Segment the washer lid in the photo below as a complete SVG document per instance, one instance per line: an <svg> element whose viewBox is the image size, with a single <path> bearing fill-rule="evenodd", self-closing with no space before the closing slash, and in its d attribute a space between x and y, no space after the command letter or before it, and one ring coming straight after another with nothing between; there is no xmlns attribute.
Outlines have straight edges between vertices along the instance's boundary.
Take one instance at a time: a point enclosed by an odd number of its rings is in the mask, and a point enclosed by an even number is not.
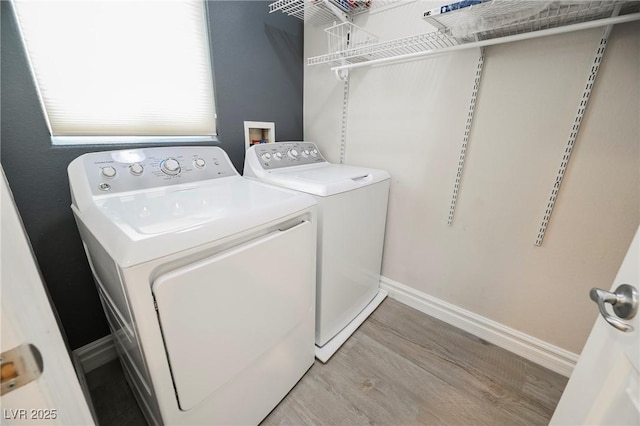
<svg viewBox="0 0 640 426"><path fill-rule="evenodd" d="M211 181L132 192L99 198L87 209L81 211L75 206L71 206L77 217L100 242L114 259L122 266L129 266L171 254L232 235L296 213L315 205L315 200L309 196L253 181L237 176L232 176Z"/></svg>
<svg viewBox="0 0 640 426"><path fill-rule="evenodd" d="M281 186L319 196L328 196L352 190L389 179L390 175L386 171L338 164L324 163L322 164L287 168L270 171L262 175L261 179Z"/></svg>

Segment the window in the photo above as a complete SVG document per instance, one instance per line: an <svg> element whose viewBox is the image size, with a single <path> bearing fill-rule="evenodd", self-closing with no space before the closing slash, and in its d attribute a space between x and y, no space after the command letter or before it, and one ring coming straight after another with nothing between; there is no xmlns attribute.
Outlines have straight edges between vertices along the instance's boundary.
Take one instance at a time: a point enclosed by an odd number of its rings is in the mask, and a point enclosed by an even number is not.
<svg viewBox="0 0 640 426"><path fill-rule="evenodd" d="M209 47L205 4L200 0L147 1L115 0L71 1L53 0L45 1L13 0L14 8L37 88L54 143L97 143L168 140L172 141L214 139L216 128L213 81Z"/></svg>

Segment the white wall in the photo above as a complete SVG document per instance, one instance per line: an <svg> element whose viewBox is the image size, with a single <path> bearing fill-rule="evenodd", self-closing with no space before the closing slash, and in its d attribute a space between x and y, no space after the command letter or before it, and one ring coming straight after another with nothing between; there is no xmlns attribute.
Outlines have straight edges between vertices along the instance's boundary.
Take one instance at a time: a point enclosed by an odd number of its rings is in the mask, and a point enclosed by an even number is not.
<svg viewBox="0 0 640 426"><path fill-rule="evenodd" d="M350 82L346 163L386 169L393 175L382 272L384 276L572 352L579 353L597 316L596 306L587 298L590 287L609 288L639 222L640 152L640 23L615 26L543 245L533 246L602 31L597 29L495 46L486 49L484 70L454 224L446 225L478 56L478 50L463 51L410 62L352 70ZM324 65L305 70L305 140L316 141L330 160L338 161L343 86ZM356 19L356 23L386 40L431 29L420 17L434 2L414 2ZM327 53L324 28L305 25L305 57Z"/></svg>

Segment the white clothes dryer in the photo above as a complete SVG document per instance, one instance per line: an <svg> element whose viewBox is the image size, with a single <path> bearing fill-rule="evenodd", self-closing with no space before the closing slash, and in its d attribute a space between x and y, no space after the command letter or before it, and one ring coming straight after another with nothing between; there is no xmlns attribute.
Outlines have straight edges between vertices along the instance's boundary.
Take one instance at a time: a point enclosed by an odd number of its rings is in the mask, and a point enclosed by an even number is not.
<svg viewBox="0 0 640 426"><path fill-rule="evenodd" d="M69 165L68 170L75 217L123 368L149 424L257 424L277 405L314 362L316 207L313 197L239 177L224 151L216 147L174 147L101 152L82 155Z"/></svg>
<svg viewBox="0 0 640 426"><path fill-rule="evenodd" d="M312 195L318 203L318 228L316 334L316 357L323 362L327 361L385 298L387 293L379 287L390 178L386 171L330 163L325 160L313 142L279 142L270 144L253 145L246 153L244 168L244 176L282 187L296 190Z"/></svg>

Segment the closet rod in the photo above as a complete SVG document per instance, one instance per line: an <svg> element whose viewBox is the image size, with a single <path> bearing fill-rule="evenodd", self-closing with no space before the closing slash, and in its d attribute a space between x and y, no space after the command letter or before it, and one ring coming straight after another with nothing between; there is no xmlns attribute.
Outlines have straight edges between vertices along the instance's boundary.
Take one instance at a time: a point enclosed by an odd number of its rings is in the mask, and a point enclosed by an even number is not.
<svg viewBox="0 0 640 426"><path fill-rule="evenodd" d="M598 20L574 24L553 28L491 39L484 40L437 49L429 50L363 62L332 67L331 70L336 71L346 69L358 68L373 65L412 59L430 55L460 50L499 44L564 33L575 31L640 20L640 12L631 14L600 19Z"/></svg>

